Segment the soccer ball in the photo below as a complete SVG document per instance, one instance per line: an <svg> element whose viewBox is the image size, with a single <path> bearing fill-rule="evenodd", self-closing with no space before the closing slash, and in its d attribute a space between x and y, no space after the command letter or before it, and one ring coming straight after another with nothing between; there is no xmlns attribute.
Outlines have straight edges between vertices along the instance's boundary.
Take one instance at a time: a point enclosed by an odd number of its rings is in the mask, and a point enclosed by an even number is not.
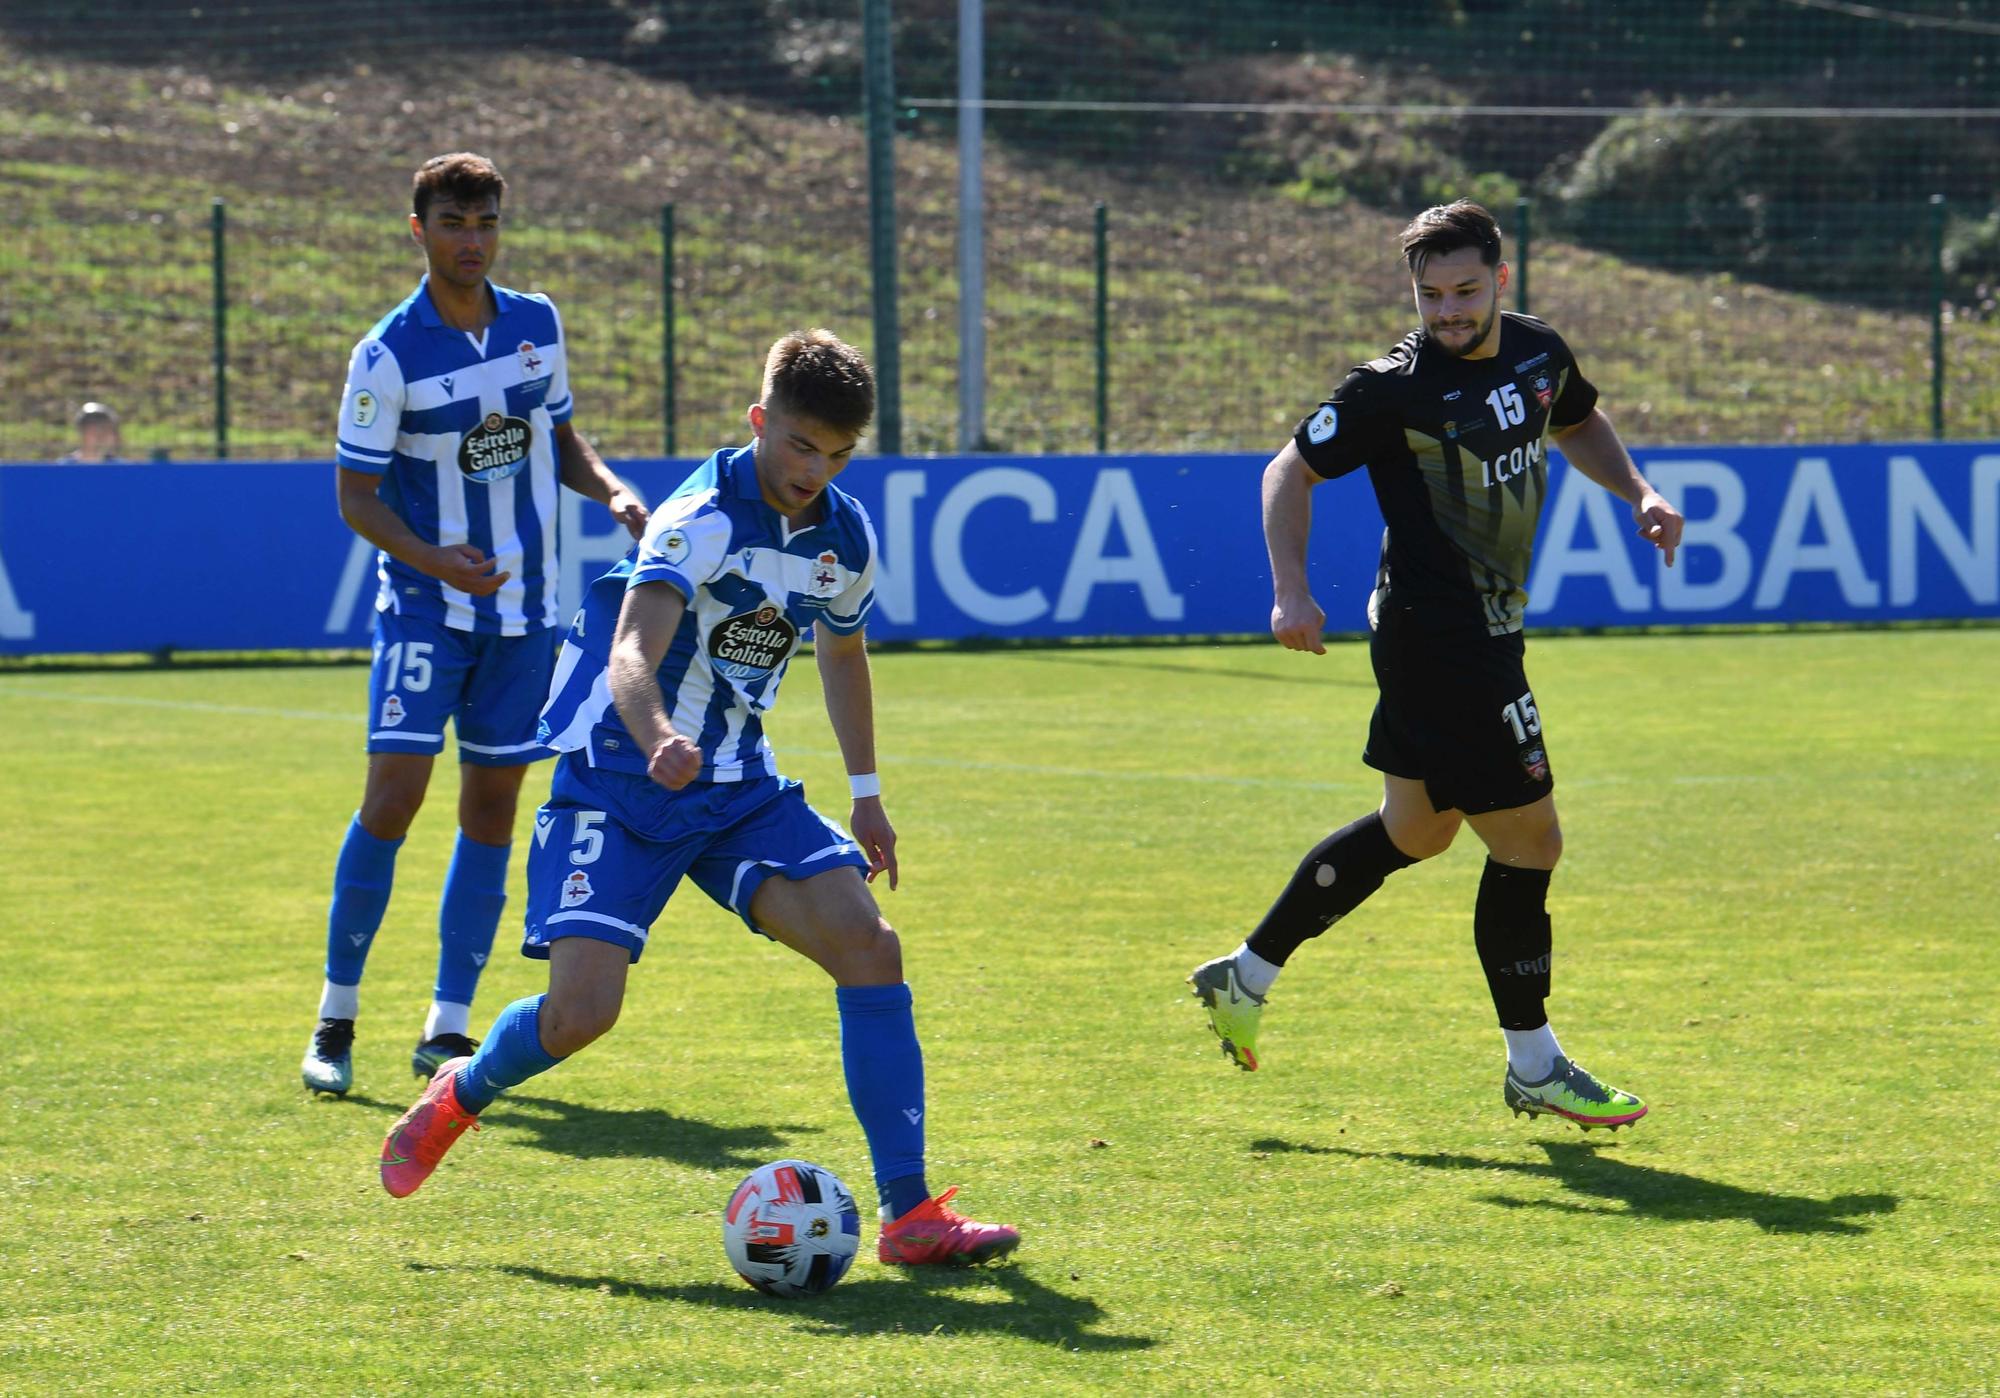
<svg viewBox="0 0 2000 1398"><path fill-rule="evenodd" d="M857 1253L860 1229L858 1209L851 1193L832 1171L808 1162L787 1159L770 1163L753 1170L731 1195L723 1223L724 1248L732 1266L747 1283L770 1296L796 1298L825 1292L843 1278Z"/></svg>

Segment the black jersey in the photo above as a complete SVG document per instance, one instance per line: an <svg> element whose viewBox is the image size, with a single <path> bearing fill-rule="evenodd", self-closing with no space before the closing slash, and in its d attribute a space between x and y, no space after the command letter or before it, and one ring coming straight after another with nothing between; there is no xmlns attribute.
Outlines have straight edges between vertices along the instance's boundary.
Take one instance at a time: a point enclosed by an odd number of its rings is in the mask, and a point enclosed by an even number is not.
<svg viewBox="0 0 2000 1398"><path fill-rule="evenodd" d="M1584 421L1596 403L1597 391L1580 373L1566 342L1542 321L1526 315L1502 313L1497 355L1479 359L1452 358L1419 328L1386 356L1353 370L1328 399L1296 428L1295 444L1309 467L1328 479L1366 466L1387 527L1368 619L1375 627L1391 611L1439 633L1474 628L1497 636L1521 629L1532 548L1546 485L1546 433Z"/></svg>

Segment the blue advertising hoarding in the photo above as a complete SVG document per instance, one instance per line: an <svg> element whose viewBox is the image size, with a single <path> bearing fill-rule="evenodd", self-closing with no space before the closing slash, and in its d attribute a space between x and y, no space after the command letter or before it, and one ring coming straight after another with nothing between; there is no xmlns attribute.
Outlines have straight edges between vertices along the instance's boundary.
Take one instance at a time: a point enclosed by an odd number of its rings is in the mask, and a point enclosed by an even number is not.
<svg viewBox="0 0 2000 1398"><path fill-rule="evenodd" d="M1530 580L1530 627L1637 627L1659 625L1876 621L2000 616L2000 444L1659 448L1635 452L1645 473L1689 518L1680 561L1668 571L1634 534L1626 508L1555 456ZM1269 625L1270 582L1259 517L1260 454L1175 456L864 458L840 478L873 515L881 550L871 635L884 640L1259 634ZM0 654L365 646L375 593L372 553L338 519L331 463L194 463L97 466L0 465ZM1362 630L1382 525L1365 478L1356 474L1313 492L1312 585L1334 631ZM566 495L560 533L564 608L627 544L602 507ZM613 463L648 501L664 497L695 463L651 460Z"/></svg>

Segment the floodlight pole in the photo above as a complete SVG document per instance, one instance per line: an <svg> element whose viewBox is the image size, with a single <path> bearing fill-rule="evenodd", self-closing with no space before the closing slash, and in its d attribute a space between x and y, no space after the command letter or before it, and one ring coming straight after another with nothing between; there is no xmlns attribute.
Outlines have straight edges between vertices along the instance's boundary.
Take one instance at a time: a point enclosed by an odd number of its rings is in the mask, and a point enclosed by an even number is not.
<svg viewBox="0 0 2000 1398"><path fill-rule="evenodd" d="M958 447L963 453L981 450L985 445L985 378L983 210L983 0L959 0L959 96L958 115L959 203L958 225L959 297Z"/></svg>
<svg viewBox="0 0 2000 1398"><path fill-rule="evenodd" d="M902 421L896 275L897 256L893 170L893 79L889 0L863 0L865 95L871 240L871 266L874 339L874 365L877 393L876 444L882 455L902 454Z"/></svg>

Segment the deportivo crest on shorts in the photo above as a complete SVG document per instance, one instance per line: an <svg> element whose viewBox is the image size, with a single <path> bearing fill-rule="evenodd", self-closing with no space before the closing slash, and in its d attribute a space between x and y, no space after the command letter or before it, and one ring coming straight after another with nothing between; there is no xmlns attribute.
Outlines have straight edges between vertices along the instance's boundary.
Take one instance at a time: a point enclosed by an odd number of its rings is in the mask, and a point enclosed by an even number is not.
<svg viewBox="0 0 2000 1398"><path fill-rule="evenodd" d="M504 415L496 411L487 414L478 428L464 436L461 442L458 455L460 470L471 480L487 483L506 479L520 472L528 459L533 440L533 427L526 419Z"/></svg>
<svg viewBox="0 0 2000 1398"><path fill-rule="evenodd" d="M586 873L582 870L575 870L565 877L562 883L560 896L561 906L566 909L576 907L587 901L595 892Z"/></svg>
<svg viewBox="0 0 2000 1398"><path fill-rule="evenodd" d="M385 697L381 708L380 727L394 727L400 725L406 717L406 711L398 695L392 693Z"/></svg>
<svg viewBox="0 0 2000 1398"><path fill-rule="evenodd" d="M717 624L709 634L709 653L715 669L735 682L752 682L768 674L787 659L798 642L798 630L776 605L767 603L752 611L736 614Z"/></svg>
<svg viewBox="0 0 2000 1398"><path fill-rule="evenodd" d="M1521 759L1525 772L1532 781L1540 782L1548 779L1550 769L1544 749L1536 747L1523 754Z"/></svg>

